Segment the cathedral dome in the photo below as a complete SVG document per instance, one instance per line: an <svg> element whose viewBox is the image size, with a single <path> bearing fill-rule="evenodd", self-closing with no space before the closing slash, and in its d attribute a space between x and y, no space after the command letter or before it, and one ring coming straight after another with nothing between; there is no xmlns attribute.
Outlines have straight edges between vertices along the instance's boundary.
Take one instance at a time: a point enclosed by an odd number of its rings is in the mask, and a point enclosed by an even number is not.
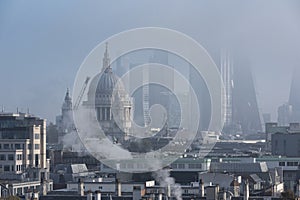
<svg viewBox="0 0 300 200"><path fill-rule="evenodd" d="M103 64L102 71L93 78L90 85L88 95L88 101L91 102L95 101L96 104L109 104L109 102L111 102L113 94L114 90L118 96L122 97L126 96L125 90L123 85L119 77L114 73L113 73L112 69L110 65L110 59L108 53L107 45L106 43L106 48L103 59Z"/></svg>
<svg viewBox="0 0 300 200"><path fill-rule="evenodd" d="M123 89L119 86L122 85L119 83L118 82L119 78L119 77L114 74L111 69L112 68L106 68L102 74L101 72L99 79L96 90L96 94L109 94L111 95L115 86L119 87L120 88L115 88L118 89ZM117 86L117 82L118 84Z"/></svg>
<svg viewBox="0 0 300 200"><path fill-rule="evenodd" d="M103 59L103 66L101 72L94 76L89 86L88 94L88 99L84 104L89 108L95 109L96 113L96 117L101 126L105 133L116 134L112 137L117 138L118 141L122 141L124 136L123 132L128 132L131 126L131 122L130 118L131 114L131 100L127 93L123 84L121 80L117 75L113 73L111 66L107 48L107 43L106 48Z"/></svg>
<svg viewBox="0 0 300 200"><path fill-rule="evenodd" d="M97 98L106 97L111 97L113 94L114 90L119 93L121 92L123 94L125 90L124 91L124 87L118 76L113 73L111 68L107 68L102 72L98 74L92 79L89 90L88 94L89 98L89 100L92 100L94 98L99 99ZM94 94L94 95L92 94L93 92Z"/></svg>

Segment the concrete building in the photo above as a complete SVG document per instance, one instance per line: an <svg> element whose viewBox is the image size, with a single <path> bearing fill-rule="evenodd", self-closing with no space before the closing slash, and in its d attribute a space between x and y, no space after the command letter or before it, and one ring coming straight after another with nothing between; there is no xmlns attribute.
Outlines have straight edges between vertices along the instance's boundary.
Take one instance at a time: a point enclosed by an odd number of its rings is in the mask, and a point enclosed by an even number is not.
<svg viewBox="0 0 300 200"><path fill-rule="evenodd" d="M49 180L49 160L46 159L46 120L28 114L18 113L17 114L11 113L0 113L0 182L4 185L10 185L9 190L12 195L20 194L24 194L25 191L30 188L35 189L39 189L44 194L49 190L51 190L52 184L51 180Z"/></svg>
<svg viewBox="0 0 300 200"><path fill-rule="evenodd" d="M265 162L258 163L242 163L244 162L238 163L219 162L217 163L213 162L210 166L210 172L217 173L225 173L244 174L261 173L268 172L268 168Z"/></svg>
<svg viewBox="0 0 300 200"><path fill-rule="evenodd" d="M266 123L265 126L266 142L265 150L267 151L271 151L271 137L273 134L278 132L283 133L287 133L289 129L289 126L281 126L277 123L273 123L269 122L271 123Z"/></svg>
<svg viewBox="0 0 300 200"><path fill-rule="evenodd" d="M278 109L278 120L277 120L279 125L282 126L287 126L293 121L292 118L293 109L292 105L286 104L281 105Z"/></svg>
<svg viewBox="0 0 300 200"><path fill-rule="evenodd" d="M291 190L295 192L296 192L296 184L297 182L300 178L300 169L299 171L300 158L283 157L284 156L263 156L265 157L251 158L238 157L234 158L222 158L221 160L222 162L231 163L237 163L235 164L243 163L246 165L251 165L254 163L265 163L267 166L271 183L274 184L276 183L277 187L278 190L282 188L284 185L284 190ZM262 176L262 178L266 178L266 176ZM258 174L260 177L260 173L255 173ZM280 184L283 183L283 186Z"/></svg>
<svg viewBox="0 0 300 200"><path fill-rule="evenodd" d="M55 185L54 186L59 188L63 186L64 187L67 182L78 182L80 178L81 179L86 178L86 179L90 177L95 177L95 173L88 170L85 164L59 164L57 165L56 165L51 174L51 178L53 181Z"/></svg>
<svg viewBox="0 0 300 200"><path fill-rule="evenodd" d="M300 132L285 133L281 133L279 132L272 135L271 144L272 142L272 155L278 155L290 157L300 157Z"/></svg>

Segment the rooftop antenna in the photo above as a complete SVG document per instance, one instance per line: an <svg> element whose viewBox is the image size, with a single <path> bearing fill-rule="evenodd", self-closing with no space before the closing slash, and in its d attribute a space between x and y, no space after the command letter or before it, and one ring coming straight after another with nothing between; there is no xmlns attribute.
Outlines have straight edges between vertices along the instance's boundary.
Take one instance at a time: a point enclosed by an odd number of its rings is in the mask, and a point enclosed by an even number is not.
<svg viewBox="0 0 300 200"><path fill-rule="evenodd" d="M19 110L17 106L17 115L19 112Z"/></svg>
<svg viewBox="0 0 300 200"><path fill-rule="evenodd" d="M27 109L27 113L29 116L30 111L28 107Z"/></svg>
<svg viewBox="0 0 300 200"><path fill-rule="evenodd" d="M4 105L2 105L2 114L4 111Z"/></svg>

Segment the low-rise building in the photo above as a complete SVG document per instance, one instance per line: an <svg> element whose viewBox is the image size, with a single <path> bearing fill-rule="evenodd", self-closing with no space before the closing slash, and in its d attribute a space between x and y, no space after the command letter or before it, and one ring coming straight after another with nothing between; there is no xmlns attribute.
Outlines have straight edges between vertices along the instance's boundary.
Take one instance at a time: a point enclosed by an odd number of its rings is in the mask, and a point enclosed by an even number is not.
<svg viewBox="0 0 300 200"><path fill-rule="evenodd" d="M7 186L11 195L24 195L27 190L32 189L38 189L43 194L52 189L52 182L49 178L49 160L46 159L46 120L28 114L20 113L2 113L0 115L0 182L4 191Z"/></svg>

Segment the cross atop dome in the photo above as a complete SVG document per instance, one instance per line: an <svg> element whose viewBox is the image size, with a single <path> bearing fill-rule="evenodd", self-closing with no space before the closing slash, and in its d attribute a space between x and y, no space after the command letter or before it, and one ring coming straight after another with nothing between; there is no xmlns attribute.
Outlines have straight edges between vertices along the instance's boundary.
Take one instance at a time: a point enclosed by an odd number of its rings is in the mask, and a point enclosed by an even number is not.
<svg viewBox="0 0 300 200"><path fill-rule="evenodd" d="M108 42L106 42L105 46L106 44L103 60L103 66L102 71L106 71L107 69L111 69L110 64L110 60L108 50Z"/></svg>

